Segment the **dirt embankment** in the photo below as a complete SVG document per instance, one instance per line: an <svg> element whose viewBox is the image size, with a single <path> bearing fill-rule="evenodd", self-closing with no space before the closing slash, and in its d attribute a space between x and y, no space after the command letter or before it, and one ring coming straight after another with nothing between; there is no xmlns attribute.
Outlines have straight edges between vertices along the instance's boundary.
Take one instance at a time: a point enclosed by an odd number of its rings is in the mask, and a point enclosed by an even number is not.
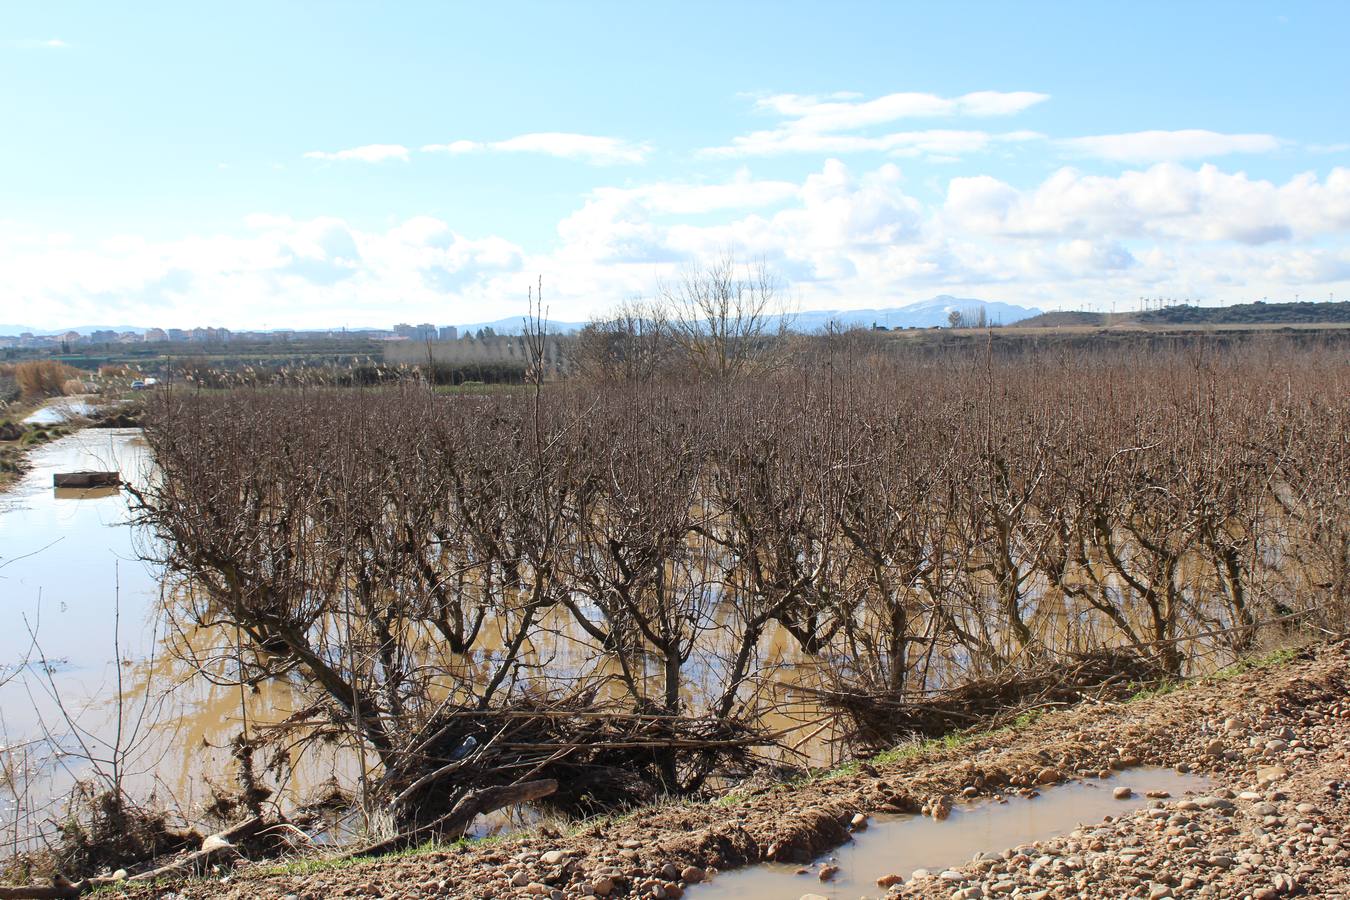
<svg viewBox="0 0 1350 900"><path fill-rule="evenodd" d="M520 897L679 897L689 885L721 870L769 859L804 862L848 839L853 817L880 812L918 812L965 799L1029 792L1056 781L1107 774L1141 764L1180 767L1212 776L1217 787L1208 798L1155 801L1154 808L1019 850L994 847L983 861L890 887L891 894L932 897L1275 897L1289 895L1334 896L1347 885L1350 811L1350 645L1343 642L1304 651L1291 661L1256 668L1129 703L1093 704L1045 715L1032 724L869 764L808 783L744 789L717 803L666 806L589 824L565 836L551 832L339 867L238 870L226 879L183 882L170 888L179 898ZM163 896L170 887L134 891L134 896ZM803 878L802 894L810 893L812 879ZM1128 776L1116 774L1113 783L1124 787Z"/></svg>

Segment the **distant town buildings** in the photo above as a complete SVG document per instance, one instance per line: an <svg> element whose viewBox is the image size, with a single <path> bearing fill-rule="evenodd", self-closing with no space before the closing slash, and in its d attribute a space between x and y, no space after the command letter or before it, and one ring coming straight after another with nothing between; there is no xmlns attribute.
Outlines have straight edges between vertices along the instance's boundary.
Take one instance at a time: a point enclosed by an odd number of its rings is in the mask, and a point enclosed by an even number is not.
<svg viewBox="0 0 1350 900"><path fill-rule="evenodd" d="M457 326L438 326L431 323L412 324L400 323L389 329L348 329L297 331L283 329L264 331L234 331L225 328L199 327L189 329L153 327L140 331L93 330L86 334L74 331L55 334L37 334L26 332L16 335L0 335L0 348L28 348L66 353L77 347L86 350L100 346L135 344L221 344L245 342L256 343L279 343L327 340L428 341L455 341L461 337Z"/></svg>

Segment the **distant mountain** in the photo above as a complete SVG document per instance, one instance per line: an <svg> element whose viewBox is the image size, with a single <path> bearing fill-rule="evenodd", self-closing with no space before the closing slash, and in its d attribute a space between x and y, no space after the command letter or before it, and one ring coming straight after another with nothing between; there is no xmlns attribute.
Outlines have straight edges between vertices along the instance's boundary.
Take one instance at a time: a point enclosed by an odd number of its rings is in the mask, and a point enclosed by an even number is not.
<svg viewBox="0 0 1350 900"><path fill-rule="evenodd" d="M969 317L983 307L989 324L1008 324L1041 314L1040 309L970 298L960 298L948 294L899 307L853 310L812 310L799 312L788 317L791 330L807 333L823 330L832 323L843 328L881 326L889 328L923 328L949 325L948 316L951 309L958 309ZM521 334L523 317L517 316L492 321L457 326L461 335L489 326L497 334ZM549 320L549 331L562 333L580 329L588 323Z"/></svg>
<svg viewBox="0 0 1350 900"><path fill-rule="evenodd" d="M806 311L796 314L792 320L792 329L806 333L820 330L833 322L845 328L880 326L891 328L923 328L949 325L948 317L951 310L958 309L969 318L983 307L989 324L1009 324L1040 314L1040 309L970 298L960 298L949 295L940 295L930 299L898 307L854 310L826 310Z"/></svg>
<svg viewBox="0 0 1350 900"><path fill-rule="evenodd" d="M460 335L477 331L483 328L491 328L494 333L501 335L513 335L523 333L524 314L488 322L482 322L456 326ZM550 318L546 323L549 331L553 333L565 333L583 328L587 323L581 322L557 321Z"/></svg>

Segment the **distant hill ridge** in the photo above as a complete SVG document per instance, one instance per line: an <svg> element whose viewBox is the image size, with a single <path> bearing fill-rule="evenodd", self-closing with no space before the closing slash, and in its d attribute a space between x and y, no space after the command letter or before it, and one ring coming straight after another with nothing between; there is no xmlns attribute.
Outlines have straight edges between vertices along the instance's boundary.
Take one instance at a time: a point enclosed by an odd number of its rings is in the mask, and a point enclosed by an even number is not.
<svg viewBox="0 0 1350 900"><path fill-rule="evenodd" d="M1312 301L1272 302L1257 302L1219 307L1202 307L1183 305L1134 313L1112 314L1068 310L1046 312L1020 321L1016 324L1023 327L1101 326L1134 324L1145 325L1182 325L1301 324L1350 323L1350 302Z"/></svg>

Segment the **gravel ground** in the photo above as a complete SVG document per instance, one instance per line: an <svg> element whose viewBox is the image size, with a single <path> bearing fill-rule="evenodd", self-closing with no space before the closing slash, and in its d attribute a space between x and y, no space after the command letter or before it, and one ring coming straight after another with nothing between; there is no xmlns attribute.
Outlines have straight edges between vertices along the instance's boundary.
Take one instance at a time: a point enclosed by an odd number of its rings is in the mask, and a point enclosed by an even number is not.
<svg viewBox="0 0 1350 900"><path fill-rule="evenodd" d="M1024 794L1073 778L1109 776L1115 788L1129 788L1129 767L1161 764L1208 775L1216 786L1206 797L1152 801L1150 807L1055 839L1015 848L992 848L970 865L875 889L878 897L1217 897L1350 896L1346 863L1350 856L1350 691L1350 644L1341 642L1305 649L1292 660L1186 686L1174 692L1126 703L1090 704L1048 714L1027 727L984 735L957 747L936 748L806 783L743 789L718 803L664 806L590 823L563 836L547 830L517 838L303 873L242 868L225 877L130 891L128 897L319 899L328 897L431 898L549 897L558 900L589 896L679 898L688 886L726 869L766 860L805 862L847 840L851 825L878 811L939 814L967 798Z"/></svg>

